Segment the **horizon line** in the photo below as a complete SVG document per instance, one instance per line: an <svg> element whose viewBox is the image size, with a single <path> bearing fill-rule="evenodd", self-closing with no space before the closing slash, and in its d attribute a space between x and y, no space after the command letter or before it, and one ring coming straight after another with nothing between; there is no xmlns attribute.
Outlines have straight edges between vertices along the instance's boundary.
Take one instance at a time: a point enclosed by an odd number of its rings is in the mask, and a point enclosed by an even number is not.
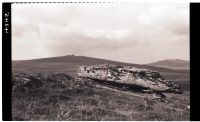
<svg viewBox="0 0 200 122"><path fill-rule="evenodd" d="M76 55L73 54L69 55L64 55L56 56L44 57L29 59L14 59L16 60L11 59L11 61L27 61L41 59L53 58L60 57L71 56L75 56L79 57L77 56L82 57L95 58L100 59L113 61L127 63L142 64L148 64L157 62L167 60L181 60L190 62L190 60L182 59L164 59L151 62L147 63L138 63L130 62L120 61L108 59L101 58L95 57L86 56L82 55Z"/></svg>

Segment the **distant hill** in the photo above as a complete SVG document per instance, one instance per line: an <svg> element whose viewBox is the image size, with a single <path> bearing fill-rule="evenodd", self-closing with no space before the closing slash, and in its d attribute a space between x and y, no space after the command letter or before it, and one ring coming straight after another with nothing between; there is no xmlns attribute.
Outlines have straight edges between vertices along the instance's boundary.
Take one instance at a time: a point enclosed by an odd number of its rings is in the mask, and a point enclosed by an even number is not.
<svg viewBox="0 0 200 122"><path fill-rule="evenodd" d="M125 66L127 65L137 67L135 68L140 68L153 70L158 71L165 79L176 81L176 83L185 85L188 89L189 88L190 80L190 71L187 69L172 69L160 67L153 66L147 65L143 65L127 63L122 62L114 61L103 59L95 58L83 56L66 55L66 56L53 57L36 59L28 60L12 61L12 71L13 73L18 72L24 72L28 74L47 73L66 73L72 75L77 75L77 70L78 70L80 66L87 66L99 64L106 64L104 63L111 64Z"/></svg>
<svg viewBox="0 0 200 122"><path fill-rule="evenodd" d="M107 63L108 64L122 65L123 66L127 65L134 66L138 68L142 68L154 70L161 72L174 72L174 70L170 69L157 67L146 65L133 64L121 62L114 61L103 59L82 56L66 55L68 56L64 56L54 57L44 58L28 60L12 61L12 64L13 70L17 69L31 71L47 71L58 72L62 71L61 72L65 71L66 72L70 70L70 71L74 71L81 66L86 65L86 66L90 65L101 64Z"/></svg>
<svg viewBox="0 0 200 122"><path fill-rule="evenodd" d="M177 59L173 59L169 60L164 60L151 63L150 63L146 65L152 66L161 67L173 69L180 69L178 70L188 69L186 70L190 69L190 65L189 61Z"/></svg>

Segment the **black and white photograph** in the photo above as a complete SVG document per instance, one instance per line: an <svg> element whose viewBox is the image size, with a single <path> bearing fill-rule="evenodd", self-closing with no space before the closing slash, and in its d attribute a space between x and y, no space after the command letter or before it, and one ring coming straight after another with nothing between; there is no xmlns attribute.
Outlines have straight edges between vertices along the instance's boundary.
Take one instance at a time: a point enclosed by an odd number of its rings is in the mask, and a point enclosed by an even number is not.
<svg viewBox="0 0 200 122"><path fill-rule="evenodd" d="M11 104L12 120L17 121L190 121L190 47L189 28L190 12L189 3L169 3L165 2L161 3L135 2L80 2L59 3L12 3L11 8L12 12L11 59L12 66L11 75Z"/></svg>

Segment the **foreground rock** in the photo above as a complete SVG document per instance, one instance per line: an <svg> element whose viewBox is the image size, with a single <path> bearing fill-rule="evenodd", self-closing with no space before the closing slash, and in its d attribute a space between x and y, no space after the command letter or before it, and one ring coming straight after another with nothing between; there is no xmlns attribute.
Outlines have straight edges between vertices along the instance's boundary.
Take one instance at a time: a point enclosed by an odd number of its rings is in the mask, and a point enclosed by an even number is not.
<svg viewBox="0 0 200 122"><path fill-rule="evenodd" d="M151 90L159 92L169 92L182 93L179 86L168 80L165 80L158 72L150 70L144 69L140 69L130 66L121 66L104 64L102 65L88 66L84 66L80 67L79 72L78 70L78 75L82 77L100 81L105 82L120 83L120 84L137 86L141 87L145 91Z"/></svg>
<svg viewBox="0 0 200 122"><path fill-rule="evenodd" d="M32 76L25 73L20 73L12 75L12 90L14 91L18 90L16 91L26 91L28 89L35 89L41 87L42 87L43 84L42 81Z"/></svg>
<svg viewBox="0 0 200 122"><path fill-rule="evenodd" d="M20 92L26 91L32 89L32 90L35 89L42 87L45 84L55 84L51 87L58 88L65 88L65 86L69 86L71 85L69 81L73 80L73 77L67 74L63 73L54 74L52 73L40 74L40 73L35 75L31 75L24 73L15 73L13 74L12 75L12 90L15 91L22 91ZM72 85L74 85L73 83Z"/></svg>

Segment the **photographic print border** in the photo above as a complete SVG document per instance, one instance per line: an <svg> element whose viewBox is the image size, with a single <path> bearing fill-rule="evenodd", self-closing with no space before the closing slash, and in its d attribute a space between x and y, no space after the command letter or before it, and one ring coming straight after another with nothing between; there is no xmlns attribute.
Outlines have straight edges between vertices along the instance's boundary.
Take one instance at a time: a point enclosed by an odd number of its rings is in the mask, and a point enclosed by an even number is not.
<svg viewBox="0 0 200 122"><path fill-rule="evenodd" d="M63 3L67 4L72 3L76 4L101 3L107 4L114 3L121 3L119 2L98 2L94 1L96 2L6 2L2 3L2 118L4 121L8 121L12 120L12 109L11 111L12 103L11 105L12 99L11 101L12 89L11 77L12 71L12 53L11 55L12 49L12 20L11 16L12 14L11 6L13 3L18 4L44 4L48 3L57 4L55 3L63 4ZM198 91L199 87L198 82L196 82L196 78L198 80L198 74L199 64L198 66L199 61L200 61L198 57L195 59L191 57L197 56L194 54L197 53L195 49L192 45L194 46L194 45L198 46L199 36L198 29L200 28L199 24L200 20L198 17L200 9L200 3L190 3L190 69L191 75L190 79L191 85L190 83L191 90L190 88L191 94L190 93L191 99L191 107L190 120L199 120L199 116L198 113L200 100L197 98L199 90ZM195 72L195 67L196 69L197 72ZM196 42L197 44L194 43Z"/></svg>

